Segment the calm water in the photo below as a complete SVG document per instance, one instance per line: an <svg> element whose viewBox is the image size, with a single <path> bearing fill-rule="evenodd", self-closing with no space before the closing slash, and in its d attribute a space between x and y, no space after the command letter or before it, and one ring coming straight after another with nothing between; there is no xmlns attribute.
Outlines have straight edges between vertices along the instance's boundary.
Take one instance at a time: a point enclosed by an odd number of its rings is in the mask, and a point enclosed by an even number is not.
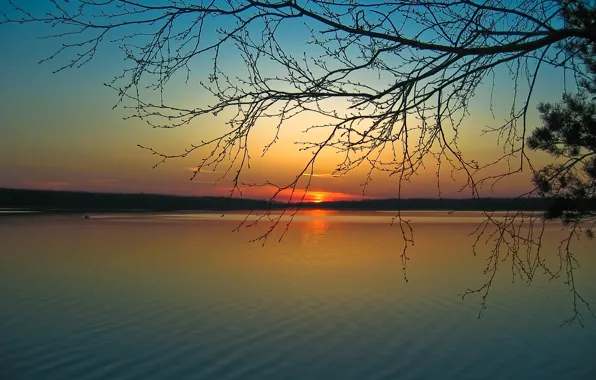
<svg viewBox="0 0 596 380"><path fill-rule="evenodd" d="M416 244L409 253L408 284L403 281L400 258L401 244L399 230L389 225L391 213L363 213L351 214L319 211L299 215L281 244L272 238L265 246L248 242L263 230L258 227L231 233L244 214L114 215L95 216L88 221L76 216L17 216L0 218L0 380L42 379L484 379L596 379L596 320L587 317L585 326L558 327L571 313L573 300L561 281L548 281L542 277L529 287L520 281L513 283L506 263L496 279L483 318L477 319L479 297L462 300L456 294L482 283L485 258L471 255L472 237L468 236L480 219L475 214L412 213ZM596 242L573 242L582 268L574 273L582 295L596 307ZM554 252L560 235L558 223L548 227L546 249Z"/></svg>

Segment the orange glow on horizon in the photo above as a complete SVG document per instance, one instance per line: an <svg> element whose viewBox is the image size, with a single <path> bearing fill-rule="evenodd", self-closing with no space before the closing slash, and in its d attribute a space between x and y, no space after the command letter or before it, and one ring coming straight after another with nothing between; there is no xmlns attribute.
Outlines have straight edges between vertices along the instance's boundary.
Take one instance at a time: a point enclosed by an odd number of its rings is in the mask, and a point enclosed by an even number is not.
<svg viewBox="0 0 596 380"><path fill-rule="evenodd" d="M321 192L315 192L311 194L310 194L312 198L312 202L315 203L320 203L324 201L325 201L326 197L325 198L325 193Z"/></svg>
<svg viewBox="0 0 596 380"><path fill-rule="evenodd" d="M337 201L356 200L360 200L366 197L361 197L350 194L334 192L318 191L309 191L306 195L304 199L305 202L313 203L332 202Z"/></svg>
<svg viewBox="0 0 596 380"><path fill-rule="evenodd" d="M287 202L291 198L291 202L296 203L300 202L311 203L316 203L340 201L348 201L368 199L372 199L373 197L340 192L334 192L318 190L307 190L303 188L296 188L295 190L288 188L276 194L275 201L280 202ZM234 196L246 198L269 200L277 192L274 186L254 186L252 187L241 187L240 191L235 192ZM216 189L217 193L211 189L205 189L212 195L221 195L226 196L230 193L228 188L220 187Z"/></svg>

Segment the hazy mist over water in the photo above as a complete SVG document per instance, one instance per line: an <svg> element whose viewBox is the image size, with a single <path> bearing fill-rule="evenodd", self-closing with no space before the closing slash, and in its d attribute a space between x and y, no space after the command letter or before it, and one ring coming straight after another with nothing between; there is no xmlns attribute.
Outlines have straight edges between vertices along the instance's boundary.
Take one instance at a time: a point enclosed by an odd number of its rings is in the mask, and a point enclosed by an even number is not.
<svg viewBox="0 0 596 380"><path fill-rule="evenodd" d="M483 216L474 213L410 212L416 245L408 252L407 284L401 269L402 237L398 228L390 225L392 212L341 212L313 210L298 215L280 244L275 235L264 245L248 242L266 229L264 225L232 232L246 213L140 214L92 215L92 219L82 220L80 215L1 217L0 225L0 379L446 379L596 379L596 320L586 315L585 326L558 327L572 313L573 300L562 280L550 281L541 275L531 286L511 279L510 263L505 263L496 278L483 317L477 320L480 298L468 297L463 302L457 294L483 283L484 256L471 254L474 237L469 235ZM581 267L575 273L579 292L596 308L596 241L579 240L572 243ZM558 266L555 253L562 235L560 223L548 224L544 247L552 257L551 265Z"/></svg>

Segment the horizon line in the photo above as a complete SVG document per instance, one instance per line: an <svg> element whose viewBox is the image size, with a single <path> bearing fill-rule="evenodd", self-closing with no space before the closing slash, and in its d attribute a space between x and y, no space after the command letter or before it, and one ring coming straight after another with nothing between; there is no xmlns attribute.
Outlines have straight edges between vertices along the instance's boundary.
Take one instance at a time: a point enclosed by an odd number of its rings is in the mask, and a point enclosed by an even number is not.
<svg viewBox="0 0 596 380"><path fill-rule="evenodd" d="M174 194L145 192L107 191L81 190L53 189L25 188L0 187L0 191L26 191L62 193L77 193L92 194L115 195L131 195L158 196L182 198L208 198L231 199L237 199L259 201L277 203L288 203L285 201L281 201L273 199L261 198L245 198L241 196L203 195L184 195ZM414 198L410 197L378 197L365 196L361 199L347 199L341 200L316 202L299 200L290 202L290 204L302 204L306 203L321 204L352 202L381 201L384 200L471 200L491 199L514 200L524 198L533 198L540 199L541 197L498 196L494 197L427 197Z"/></svg>

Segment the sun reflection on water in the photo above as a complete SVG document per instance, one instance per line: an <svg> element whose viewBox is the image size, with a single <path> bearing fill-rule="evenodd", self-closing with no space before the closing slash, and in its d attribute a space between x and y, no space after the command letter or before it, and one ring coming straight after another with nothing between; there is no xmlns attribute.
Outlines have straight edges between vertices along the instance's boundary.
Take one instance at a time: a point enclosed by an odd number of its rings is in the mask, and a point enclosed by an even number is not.
<svg viewBox="0 0 596 380"><path fill-rule="evenodd" d="M322 236L329 227L329 221L328 216L333 213L332 211L319 209L312 210L308 210L304 212L305 217L307 221L304 227L302 238L302 245L312 245L317 244L320 240Z"/></svg>

